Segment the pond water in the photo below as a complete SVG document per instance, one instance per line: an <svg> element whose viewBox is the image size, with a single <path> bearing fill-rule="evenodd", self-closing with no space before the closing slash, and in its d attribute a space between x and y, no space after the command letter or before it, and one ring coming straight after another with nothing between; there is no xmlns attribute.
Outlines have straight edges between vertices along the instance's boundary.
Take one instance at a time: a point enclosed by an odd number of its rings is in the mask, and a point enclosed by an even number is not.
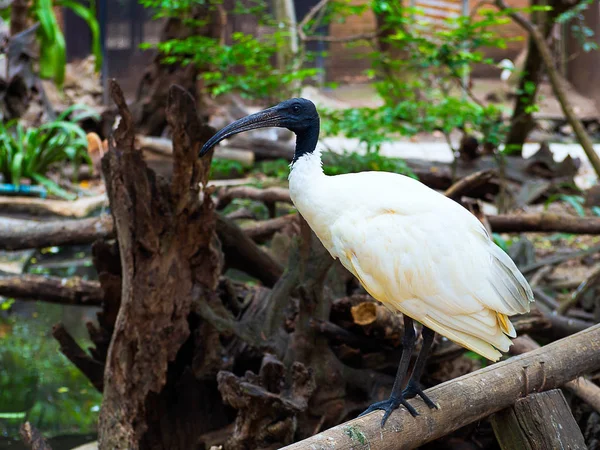
<svg viewBox="0 0 600 450"><path fill-rule="evenodd" d="M21 424L27 419L48 438L54 450L67 450L95 439L96 427L102 396L69 360L60 353L58 344L51 335L52 326L61 321L84 350L90 345L85 323L96 319L97 308L8 299L0 297L0 450L25 448L20 442L18 431ZM77 276L87 279L98 279L91 261L91 250L89 246L63 248L51 248L33 252L21 252L21 261L13 254L0 252L0 263L10 261L14 268L15 261L22 266L24 272L66 277Z"/></svg>

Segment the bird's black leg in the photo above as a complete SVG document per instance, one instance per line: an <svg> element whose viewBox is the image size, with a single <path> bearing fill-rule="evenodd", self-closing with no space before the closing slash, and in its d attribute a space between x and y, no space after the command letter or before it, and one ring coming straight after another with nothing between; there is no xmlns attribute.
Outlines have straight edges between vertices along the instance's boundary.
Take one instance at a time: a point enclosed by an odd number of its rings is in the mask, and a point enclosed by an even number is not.
<svg viewBox="0 0 600 450"><path fill-rule="evenodd" d="M423 325L422 332L423 341L421 350L418 356L410 379L403 393L404 398L409 399L415 397L416 395L420 396L427 405L431 408L437 408L437 405L424 393L420 384L420 380L426 363L427 358L435 336L435 332Z"/></svg>
<svg viewBox="0 0 600 450"><path fill-rule="evenodd" d="M405 406L412 416L419 415L416 411L404 398L402 390L402 383L407 374L412 354L415 346L416 336L412 319L404 314L404 325L403 348L401 357L391 394L388 400L377 402L369 406L360 416L364 415L376 410L382 410L385 412L382 419L381 425L382 429L390 414L401 405Z"/></svg>

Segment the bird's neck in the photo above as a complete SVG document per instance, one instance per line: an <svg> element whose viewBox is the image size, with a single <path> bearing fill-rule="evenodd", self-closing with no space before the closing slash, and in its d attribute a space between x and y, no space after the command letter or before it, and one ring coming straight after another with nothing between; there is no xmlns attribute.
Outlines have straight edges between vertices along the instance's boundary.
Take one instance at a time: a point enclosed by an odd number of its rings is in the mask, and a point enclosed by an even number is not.
<svg viewBox="0 0 600 450"><path fill-rule="evenodd" d="M311 127L302 132L297 134L295 151L293 160L292 162L293 164L301 158L306 155L312 154L315 150L318 142L320 128L320 124L318 119L316 119Z"/></svg>

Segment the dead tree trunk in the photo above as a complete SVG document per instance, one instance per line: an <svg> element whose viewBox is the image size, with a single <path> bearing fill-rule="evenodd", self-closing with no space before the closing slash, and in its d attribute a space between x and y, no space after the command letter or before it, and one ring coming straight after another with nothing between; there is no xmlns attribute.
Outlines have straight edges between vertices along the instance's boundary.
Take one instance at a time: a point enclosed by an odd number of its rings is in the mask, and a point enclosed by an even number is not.
<svg viewBox="0 0 600 450"><path fill-rule="evenodd" d="M215 292L222 265L215 232L216 219L209 194L198 189L207 182L210 159L197 160L198 150L211 134L210 129L199 123L194 101L191 96L179 87L170 88L166 115L173 132L174 164L172 180L168 181L156 176L145 164L141 152L134 149L135 129L120 88L114 81L111 85L111 94L118 107L122 120L109 151L102 161L104 174L118 241L122 275L121 302L106 360L104 383L104 399L99 422L99 445L101 449L194 449L199 434L225 424L221 401L213 386L209 387L203 377L207 356L201 347L205 336L210 334L210 328L195 315L190 315L192 301L203 301Z"/></svg>

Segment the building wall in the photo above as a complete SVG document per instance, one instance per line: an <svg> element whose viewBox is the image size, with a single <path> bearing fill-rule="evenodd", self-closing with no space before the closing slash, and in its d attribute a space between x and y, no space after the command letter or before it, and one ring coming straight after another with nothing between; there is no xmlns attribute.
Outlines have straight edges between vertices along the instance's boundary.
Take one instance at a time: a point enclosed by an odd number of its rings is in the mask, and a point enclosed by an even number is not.
<svg viewBox="0 0 600 450"><path fill-rule="evenodd" d="M340 82L365 80L364 71L370 67L370 62L366 55L373 49L369 46L365 45L358 47L340 43L330 43L326 67L328 81L336 81ZM525 44L525 35L523 31L518 25L511 21L510 23L500 26L497 31L508 41L506 49L490 48L485 51L486 56L498 61L504 58L514 59L523 48ZM376 26L376 19L370 10L359 16L348 17L344 23L337 23L331 24L329 29L331 37L342 38L375 31ZM498 70L483 65L474 69L473 76L495 76ZM508 5L514 7L525 7L529 6L529 0L507 0ZM354 0L353 4L364 4L369 0ZM475 0L471 0L472 5Z"/></svg>

